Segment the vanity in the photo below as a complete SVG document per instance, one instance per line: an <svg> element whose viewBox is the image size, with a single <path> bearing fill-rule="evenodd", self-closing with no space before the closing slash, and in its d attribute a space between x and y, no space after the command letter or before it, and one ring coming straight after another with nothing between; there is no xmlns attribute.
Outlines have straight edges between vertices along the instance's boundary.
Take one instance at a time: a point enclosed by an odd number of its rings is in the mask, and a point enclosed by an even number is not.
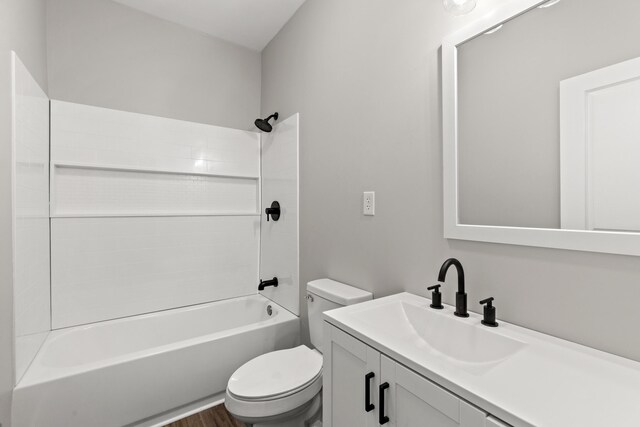
<svg viewBox="0 0 640 427"><path fill-rule="evenodd" d="M430 299L408 293L402 293L324 313L323 425L327 427L366 426L501 427L510 426L569 427L640 426L640 363L636 362L500 321L496 329L481 324L482 316L472 312L468 318L455 317L455 307L446 306L441 310L432 310Z"/></svg>

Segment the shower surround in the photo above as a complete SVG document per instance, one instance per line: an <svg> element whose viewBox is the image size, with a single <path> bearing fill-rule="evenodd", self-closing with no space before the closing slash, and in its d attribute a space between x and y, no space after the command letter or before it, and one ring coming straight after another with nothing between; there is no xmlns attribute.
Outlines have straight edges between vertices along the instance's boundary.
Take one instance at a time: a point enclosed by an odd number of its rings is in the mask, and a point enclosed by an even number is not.
<svg viewBox="0 0 640 427"><path fill-rule="evenodd" d="M54 419L67 426L102 425L155 425L220 402L230 372L259 354L296 345L299 339L298 226L298 114L277 123L269 135L52 100L41 94L46 113L35 118L45 132L39 143L50 155L37 170L42 172L43 222L50 227L50 245L37 245L50 260L50 294L48 273L42 307L23 304L16 316L46 319L28 353L19 354L13 405L13 426L18 427ZM280 221L267 223L263 212L276 199L283 206ZM257 293L259 277L278 277L282 286ZM16 109L15 122L25 121L31 109ZM16 152L33 152L19 145L29 141L18 138ZM14 97L17 104L27 98ZM108 407L110 415L99 412Z"/></svg>
<svg viewBox="0 0 640 427"><path fill-rule="evenodd" d="M260 242L260 133L243 131L57 101L51 101L51 181L52 315L54 329L256 293Z"/></svg>

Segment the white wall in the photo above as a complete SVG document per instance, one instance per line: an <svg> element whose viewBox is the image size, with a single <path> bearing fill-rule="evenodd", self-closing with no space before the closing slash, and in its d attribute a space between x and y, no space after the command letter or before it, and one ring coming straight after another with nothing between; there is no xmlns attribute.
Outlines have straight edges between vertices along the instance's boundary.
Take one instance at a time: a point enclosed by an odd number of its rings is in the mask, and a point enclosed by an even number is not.
<svg viewBox="0 0 640 427"><path fill-rule="evenodd" d="M15 50L38 82L46 90L47 85L46 76L45 3L41 0L2 0L0 4L0 422L5 427L10 426L10 415L11 393L14 381L13 374L13 332L12 251L12 235L11 166L11 50Z"/></svg>
<svg viewBox="0 0 640 427"><path fill-rule="evenodd" d="M259 112L261 63L259 53L206 35L143 13L108 0L47 0L47 44L49 75L49 96L54 99L241 129L250 129Z"/></svg>
<svg viewBox="0 0 640 427"><path fill-rule="evenodd" d="M481 311L477 301L486 296L495 296L498 318L640 361L640 343L635 326L640 324L640 263L638 258L590 253L443 240L442 195L442 154L439 50L441 38L505 0L483 0L471 15L460 18L445 13L440 0L308 0L263 52L262 114L277 110L285 117L298 111L305 120L300 130L301 212L301 284L320 277L329 277L372 291L378 297L404 290L427 296L426 287L436 282L439 267L448 256L457 256L466 268L470 310ZM362 217L362 191L376 190L376 217ZM455 273L451 274L443 290L445 302L454 303Z"/></svg>

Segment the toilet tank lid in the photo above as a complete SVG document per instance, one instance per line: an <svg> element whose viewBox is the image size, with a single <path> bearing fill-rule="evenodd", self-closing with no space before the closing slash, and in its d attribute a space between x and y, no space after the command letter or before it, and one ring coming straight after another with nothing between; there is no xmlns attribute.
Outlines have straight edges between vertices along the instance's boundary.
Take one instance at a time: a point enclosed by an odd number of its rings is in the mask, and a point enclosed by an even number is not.
<svg viewBox="0 0 640 427"><path fill-rule="evenodd" d="M328 300L341 305L350 305L373 299L373 295L369 292L326 278L312 281L307 284L307 291Z"/></svg>

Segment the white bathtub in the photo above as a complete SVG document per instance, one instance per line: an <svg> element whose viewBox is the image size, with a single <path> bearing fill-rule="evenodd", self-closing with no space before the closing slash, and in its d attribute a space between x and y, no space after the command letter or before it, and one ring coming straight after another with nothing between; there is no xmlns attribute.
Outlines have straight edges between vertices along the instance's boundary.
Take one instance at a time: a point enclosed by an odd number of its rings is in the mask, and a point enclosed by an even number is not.
<svg viewBox="0 0 640 427"><path fill-rule="evenodd" d="M202 407L223 395L228 379L234 370L253 357L273 350L292 347L298 343L299 318L260 295L239 298L66 329L51 332L32 364L13 392L13 427L86 427L140 425L154 425L170 419L177 414L187 414L190 409ZM267 306L272 306L272 315L267 314Z"/></svg>

